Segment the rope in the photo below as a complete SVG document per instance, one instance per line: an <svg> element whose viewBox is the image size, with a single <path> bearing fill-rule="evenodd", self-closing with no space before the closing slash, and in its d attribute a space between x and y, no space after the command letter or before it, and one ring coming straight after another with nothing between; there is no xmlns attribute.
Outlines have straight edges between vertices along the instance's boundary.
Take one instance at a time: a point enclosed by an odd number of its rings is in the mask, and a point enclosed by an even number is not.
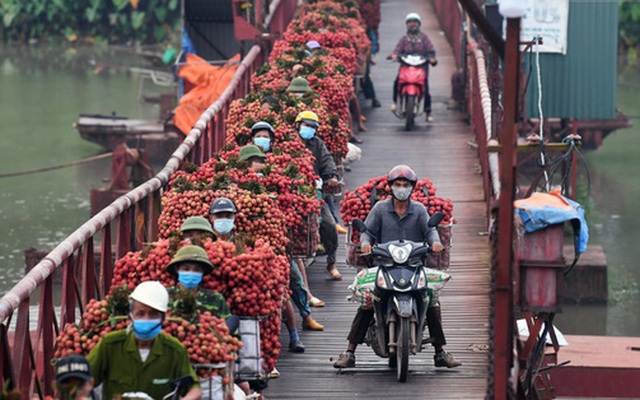
<svg viewBox="0 0 640 400"><path fill-rule="evenodd" d="M540 142L541 148L539 158L540 165L543 169L546 164L546 156L544 152L544 118L542 104L542 94L541 73L539 56L541 55L539 50L540 46L539 41L534 38L534 43L536 57L535 58L537 78L538 96L538 109L540 122L539 125L539 130ZM545 184L545 188L546 192L550 192L550 181L548 173L545 168L544 172Z"/></svg>
<svg viewBox="0 0 640 400"><path fill-rule="evenodd" d="M50 171L69 167L86 163L91 162L110 157L112 156L113 152L109 152L101 155L93 156L78 160L54 166L46 167L30 170L20 171L0 174L0 179L5 178L18 176L27 175Z"/></svg>

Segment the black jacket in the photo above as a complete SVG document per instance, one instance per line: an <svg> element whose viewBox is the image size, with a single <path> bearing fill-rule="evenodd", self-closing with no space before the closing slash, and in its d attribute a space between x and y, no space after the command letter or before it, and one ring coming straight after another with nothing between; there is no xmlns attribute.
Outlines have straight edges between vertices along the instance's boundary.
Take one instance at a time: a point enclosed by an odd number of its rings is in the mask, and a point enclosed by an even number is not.
<svg viewBox="0 0 640 400"><path fill-rule="evenodd" d="M317 175L325 181L332 178L338 178L337 170L333 156L331 154L322 140L316 136L312 138L304 141L306 146L312 153L315 158L314 170Z"/></svg>

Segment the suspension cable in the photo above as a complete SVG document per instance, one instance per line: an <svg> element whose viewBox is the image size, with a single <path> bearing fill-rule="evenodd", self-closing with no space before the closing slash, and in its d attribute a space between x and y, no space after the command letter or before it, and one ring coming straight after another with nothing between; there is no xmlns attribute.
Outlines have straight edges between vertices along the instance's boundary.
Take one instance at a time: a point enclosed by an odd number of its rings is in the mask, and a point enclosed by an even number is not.
<svg viewBox="0 0 640 400"><path fill-rule="evenodd" d="M46 167L29 170L20 171L5 173L0 174L0 178L5 178L33 174L55 170L69 167L91 162L110 157L114 154L112 152L107 153L89 157L74 161L53 166Z"/></svg>

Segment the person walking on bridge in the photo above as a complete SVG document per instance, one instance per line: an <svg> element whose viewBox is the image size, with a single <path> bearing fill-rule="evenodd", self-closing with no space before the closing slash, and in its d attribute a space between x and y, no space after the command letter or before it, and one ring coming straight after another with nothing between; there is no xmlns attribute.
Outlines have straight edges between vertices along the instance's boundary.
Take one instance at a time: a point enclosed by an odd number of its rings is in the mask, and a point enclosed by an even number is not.
<svg viewBox="0 0 640 400"><path fill-rule="evenodd" d="M418 242L426 242L430 245L433 252L440 253L443 249L437 230L428 226L429 216L423 204L409 199L418 179L412 168L405 165L398 165L391 169L387 177L387 181L392 193L392 199L380 201L374 206L365 221L368 231L361 234L361 250L363 254L370 254L372 250L371 242L375 239L379 244L401 239ZM427 323L435 352L434 361L436 367L454 368L463 364L442 348L446 343L442 325L439 301L434 301L435 305L427 308ZM355 352L357 345L363 342L370 324L374 317L374 310L359 308L354 319L348 337L349 343L346 351L342 353L334 364L334 368L344 368L355 367Z"/></svg>
<svg viewBox="0 0 640 400"><path fill-rule="evenodd" d="M333 157L322 140L315 134L320 124L317 114L311 111L304 111L299 113L295 120L298 133L308 150L310 150L315 159L314 166L314 171L322 180L321 184L331 188L338 187L338 177L337 168ZM336 253L338 245L338 236L336 228L336 222L326 201L322 203L320 231L321 240L327 254L327 263L326 270L332 280L341 280L342 276L337 268L336 261Z"/></svg>
<svg viewBox="0 0 640 400"><path fill-rule="evenodd" d="M424 110L426 114L426 122L433 122L431 103L431 97L429 89L428 74L428 70L429 64L433 66L437 65L436 52L434 46L427 35L419 30L422 22L419 14L414 12L407 14L405 19L407 32L398 42L393 53L389 58L396 60L402 56L415 54L420 55L426 58L429 62L424 64L425 72L425 77L424 86L425 90L424 103ZM398 83L399 77L396 77L393 88L393 103L391 109L392 113L396 111L396 105L398 94Z"/></svg>

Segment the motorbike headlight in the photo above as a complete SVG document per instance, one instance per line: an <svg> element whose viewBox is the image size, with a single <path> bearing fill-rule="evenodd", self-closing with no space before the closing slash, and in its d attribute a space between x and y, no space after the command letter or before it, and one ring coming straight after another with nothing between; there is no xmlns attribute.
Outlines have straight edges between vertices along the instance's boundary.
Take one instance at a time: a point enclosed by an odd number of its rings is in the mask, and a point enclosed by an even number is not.
<svg viewBox="0 0 640 400"><path fill-rule="evenodd" d="M396 245L390 244L388 248L391 255L393 259L396 263L401 264L405 263L408 259L411 251L411 244L401 245Z"/></svg>

